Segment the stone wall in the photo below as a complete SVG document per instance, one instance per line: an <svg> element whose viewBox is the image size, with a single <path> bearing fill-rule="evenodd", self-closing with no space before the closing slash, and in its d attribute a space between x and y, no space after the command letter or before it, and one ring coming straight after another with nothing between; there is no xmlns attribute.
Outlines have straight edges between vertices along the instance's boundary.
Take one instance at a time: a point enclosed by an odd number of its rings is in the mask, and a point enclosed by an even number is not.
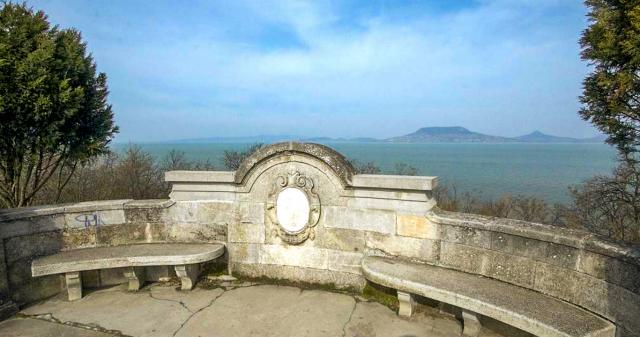
<svg viewBox="0 0 640 337"><path fill-rule="evenodd" d="M32 278L30 267L32 259L65 250L124 244L181 241L226 241L226 226L218 226L205 221L200 227L178 221L173 221L174 201L168 200L111 200L109 201L87 202L65 205L0 210L0 256L4 257L0 262L0 295L8 296L20 305L42 299L56 294L64 289L64 277L57 275ZM120 270L83 271L83 282L85 286L92 287L123 283L125 281ZM154 267L148 271L147 276L152 280L171 276L172 271L165 267Z"/></svg>
<svg viewBox="0 0 640 337"><path fill-rule="evenodd" d="M361 289L365 283L359 266L364 255L393 256L485 276L531 289L575 304L616 322L620 336L640 336L640 249L621 246L585 232L511 220L440 211L435 206L431 191L438 181L433 177L415 177L358 175L341 155L326 147L312 144L282 143L267 147L248 158L236 172L204 172L174 171L166 173L166 180L172 183L171 200L136 201L123 200L0 211L0 275L0 292L23 304L55 294L63 289L63 279L57 276L31 278L29 266L33 258L65 249L144 242L182 241L186 242L221 241L227 244L227 259L232 273L256 277L282 278L297 281L332 284L338 287ZM282 219L277 218L277 194L289 186L305 191L309 204L309 216L304 228L296 232L283 231ZM82 278L88 285L100 285L124 282L118 271L89 272ZM166 268L154 271L157 278L169 274Z"/></svg>

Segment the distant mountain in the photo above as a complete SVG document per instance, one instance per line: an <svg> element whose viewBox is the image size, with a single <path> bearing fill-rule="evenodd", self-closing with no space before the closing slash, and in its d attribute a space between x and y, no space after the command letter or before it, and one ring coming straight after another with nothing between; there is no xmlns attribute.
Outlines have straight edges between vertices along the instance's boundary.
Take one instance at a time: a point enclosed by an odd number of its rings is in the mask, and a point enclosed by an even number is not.
<svg viewBox="0 0 640 337"><path fill-rule="evenodd" d="M446 143L469 142L494 143L509 142L513 141L512 139L496 136L487 135L471 131L463 127L457 126L453 127L425 127L420 129L415 132L402 136L387 139L386 141L402 143L424 143L439 142Z"/></svg>
<svg viewBox="0 0 640 337"><path fill-rule="evenodd" d="M602 135L589 138L575 138L555 136L536 131L526 135L515 137L505 137L489 135L471 131L463 127L457 126L452 127L424 127L412 133L402 136L394 137L386 139L378 139L366 137L350 138L312 137L306 137L294 135L264 135L244 137L215 137L179 140L172 142L185 143L271 143L289 141L298 141L324 143L347 142L383 142L406 143L603 143L606 137Z"/></svg>
<svg viewBox="0 0 640 337"><path fill-rule="evenodd" d="M575 143L584 142L584 139L579 139L567 137L562 137L545 134L539 131L535 131L529 134L517 137L511 138L518 142L546 143Z"/></svg>

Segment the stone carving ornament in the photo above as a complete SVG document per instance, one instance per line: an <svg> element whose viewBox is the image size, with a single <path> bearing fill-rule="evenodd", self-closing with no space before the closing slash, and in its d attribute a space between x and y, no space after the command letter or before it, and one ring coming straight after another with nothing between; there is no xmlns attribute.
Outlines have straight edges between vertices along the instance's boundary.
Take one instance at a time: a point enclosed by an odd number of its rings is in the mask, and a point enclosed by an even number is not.
<svg viewBox="0 0 640 337"><path fill-rule="evenodd" d="M290 244L299 244L309 239L313 240L315 237L315 226L317 225L320 215L320 201L318 196L314 189L314 181L297 171L292 171L285 175L277 176L267 202L267 213L270 220L275 226L275 230L278 236L284 241Z"/></svg>

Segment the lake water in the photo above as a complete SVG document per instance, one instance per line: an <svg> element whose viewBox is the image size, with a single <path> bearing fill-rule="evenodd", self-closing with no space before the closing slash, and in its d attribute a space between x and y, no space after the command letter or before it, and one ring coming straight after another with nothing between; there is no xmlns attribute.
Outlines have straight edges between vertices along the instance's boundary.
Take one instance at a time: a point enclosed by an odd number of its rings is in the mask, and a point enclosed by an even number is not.
<svg viewBox="0 0 640 337"><path fill-rule="evenodd" d="M610 146L603 144L489 144L482 143L411 144L387 143L326 143L347 157L363 162L374 161L383 171L392 172L396 163L404 162L418 169L419 174L439 176L441 183L455 185L458 191L471 191L482 197L498 197L504 194L535 196L554 202L565 202L569 200L567 186L577 184L597 174L608 174L615 165L616 153ZM231 143L195 144L178 143L174 144L162 143L144 144L137 144L155 156L162 157L172 149L183 151L190 160L209 160L223 169L222 158L224 150L231 149L237 150L246 148L248 144ZM126 147L126 144L117 144L113 147L119 151Z"/></svg>

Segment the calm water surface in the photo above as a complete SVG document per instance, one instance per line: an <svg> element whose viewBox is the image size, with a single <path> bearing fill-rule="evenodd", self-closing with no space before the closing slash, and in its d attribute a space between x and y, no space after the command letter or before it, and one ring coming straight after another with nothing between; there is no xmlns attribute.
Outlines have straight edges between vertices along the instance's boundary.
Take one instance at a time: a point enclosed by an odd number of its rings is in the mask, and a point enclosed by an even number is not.
<svg viewBox="0 0 640 337"><path fill-rule="evenodd" d="M608 174L615 165L615 152L610 146L603 144L481 144L473 143L437 144L358 143L326 143L348 157L362 162L371 161L375 162L386 172L392 172L396 162L403 162L416 167L421 175L432 175L439 176L442 184L454 184L459 191L471 191L483 197L498 197L505 194L534 196L555 202L565 202L569 200L567 188L597 174ZM190 160L209 160L223 169L222 158L224 149L244 149L249 144L229 143L191 144L179 143L173 144L165 143L143 144L137 144L158 158L163 156L172 149L183 151ZM120 152L126 144L117 144L113 147Z"/></svg>

